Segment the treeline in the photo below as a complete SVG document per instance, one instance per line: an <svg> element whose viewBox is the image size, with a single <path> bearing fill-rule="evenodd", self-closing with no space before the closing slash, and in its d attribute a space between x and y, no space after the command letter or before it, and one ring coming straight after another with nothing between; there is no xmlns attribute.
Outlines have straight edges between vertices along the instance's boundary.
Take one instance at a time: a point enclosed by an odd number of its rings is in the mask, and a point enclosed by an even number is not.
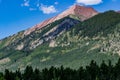
<svg viewBox="0 0 120 80"><path fill-rule="evenodd" d="M77 70L69 68L65 68L62 66L58 68L52 66L52 67L48 69L46 68L42 70L36 69L32 70L34 69L30 66L27 66L25 70L23 71L25 72L20 72L20 70L15 71L17 72L12 72L6 69L4 73L0 73L0 80L120 80L120 58L117 63L114 65L111 64L111 60L107 65L104 61L100 64L102 65L97 65L95 61L92 60L89 66L84 67L86 68L81 67L78 69Z"/></svg>

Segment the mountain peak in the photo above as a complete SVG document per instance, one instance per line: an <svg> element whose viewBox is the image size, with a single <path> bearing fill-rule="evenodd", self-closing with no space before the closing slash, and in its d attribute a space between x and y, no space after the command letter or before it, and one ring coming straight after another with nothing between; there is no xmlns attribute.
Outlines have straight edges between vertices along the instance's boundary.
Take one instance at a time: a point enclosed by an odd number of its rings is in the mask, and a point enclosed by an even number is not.
<svg viewBox="0 0 120 80"><path fill-rule="evenodd" d="M87 6L83 6L81 5L76 4L71 6L70 5L69 9L74 9L72 10L80 8L81 6L81 8L85 8Z"/></svg>
<svg viewBox="0 0 120 80"><path fill-rule="evenodd" d="M119 13L120 13L120 11L116 11Z"/></svg>
<svg viewBox="0 0 120 80"><path fill-rule="evenodd" d="M82 6L78 5L75 5L71 6L71 7L60 14L59 14L57 18L60 19L66 16L71 15L71 14L76 16L80 18L81 21L83 21L99 13L91 7Z"/></svg>
<svg viewBox="0 0 120 80"><path fill-rule="evenodd" d="M24 34L27 35L34 31L34 30L39 29L40 29L45 26L55 21L63 18L69 15L73 15L77 16L80 20L81 21L83 21L92 17L97 14L98 14L98 12L92 8L90 7L82 6L78 5L75 5L71 6L71 7L60 14L59 14L56 16L46 20L39 24L27 30L26 30Z"/></svg>
<svg viewBox="0 0 120 80"><path fill-rule="evenodd" d="M70 5L69 9L77 9L81 7L81 8L85 8L87 6L83 6L81 5L76 4L71 6Z"/></svg>
<svg viewBox="0 0 120 80"><path fill-rule="evenodd" d="M83 7L85 6L81 6L76 4L71 6L70 6L68 10L74 10L78 8L79 7Z"/></svg>

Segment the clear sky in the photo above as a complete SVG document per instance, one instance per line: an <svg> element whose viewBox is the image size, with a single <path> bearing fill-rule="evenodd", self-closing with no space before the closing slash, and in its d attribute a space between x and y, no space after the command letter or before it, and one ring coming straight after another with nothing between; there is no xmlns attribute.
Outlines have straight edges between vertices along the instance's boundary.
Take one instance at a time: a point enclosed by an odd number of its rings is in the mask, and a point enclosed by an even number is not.
<svg viewBox="0 0 120 80"><path fill-rule="evenodd" d="M93 7L95 9L100 12L103 12L107 10L120 10L120 0L0 0L0 39L1 39L16 33L22 30L23 30L27 29L44 20L51 17L56 15L60 13L74 4L80 4Z"/></svg>

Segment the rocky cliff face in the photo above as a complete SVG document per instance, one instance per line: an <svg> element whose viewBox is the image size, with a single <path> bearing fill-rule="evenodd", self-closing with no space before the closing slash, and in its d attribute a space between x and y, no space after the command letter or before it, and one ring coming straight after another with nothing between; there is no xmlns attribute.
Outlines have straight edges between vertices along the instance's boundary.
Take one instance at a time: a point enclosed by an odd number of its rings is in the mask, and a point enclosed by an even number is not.
<svg viewBox="0 0 120 80"><path fill-rule="evenodd" d="M39 24L27 30L26 30L24 34L27 35L34 31L34 30L39 29L55 21L65 17L69 15L74 15L76 16L81 20L79 21L83 21L89 18L90 18L95 15L99 13L98 12L92 8L91 7L87 7L76 5L75 5L71 6L71 7L60 14L56 16L46 20Z"/></svg>
<svg viewBox="0 0 120 80"><path fill-rule="evenodd" d="M4 46L9 50L11 49L20 50L27 51L32 50L41 45L44 43L48 42L55 39L56 37L60 36L63 32L67 31L71 28L75 26L76 24L80 23L80 21L75 19L71 18L71 16L66 16L68 17L65 17L61 19L54 21L56 22L51 23L48 25L44 27L39 29L40 28L35 28L35 31L34 28L34 27L30 29L34 30L34 31L33 31L29 34L28 35L24 35L24 32L21 32L8 38L9 39L9 43ZM37 27L36 25L35 27ZM1 42L0 44L2 44Z"/></svg>

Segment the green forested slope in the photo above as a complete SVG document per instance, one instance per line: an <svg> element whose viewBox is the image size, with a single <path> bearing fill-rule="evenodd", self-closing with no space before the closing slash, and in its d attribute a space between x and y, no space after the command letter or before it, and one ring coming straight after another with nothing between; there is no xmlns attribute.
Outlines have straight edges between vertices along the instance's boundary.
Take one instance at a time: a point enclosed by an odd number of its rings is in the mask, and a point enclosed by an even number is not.
<svg viewBox="0 0 120 80"><path fill-rule="evenodd" d="M107 63L107 61L111 60L114 65L119 57L120 51L119 52L120 46L120 41L119 43L120 37L120 14L117 13L113 11L107 11L109 12L101 13L85 21L81 22L80 22L67 30L65 29L68 28L69 27L68 25L75 21L76 23L76 20L74 20L70 19L70 22L66 22L63 26L62 24L62 28L65 26L67 28L64 29L57 28L60 30L62 30L61 33L56 35L56 37L52 38L52 39L45 42L39 46L31 50L26 50L29 45L30 42L29 41L35 40L41 37L43 38L44 36L38 36L44 33L45 34L49 31L50 31L53 26L49 26L42 29L42 32L40 29L40 34L38 30L34 33L32 33L29 35L30 36L20 40L22 42L26 41L25 45L28 45L22 50L12 50L7 49L7 47L12 47L16 47L16 45L13 46L9 45L6 47L4 49L2 45L7 43L5 41L5 40L2 41L0 45L1 45L0 57L1 57L0 64L0 68L2 69L6 68L13 69L13 70L19 68L23 69L28 65L32 65L34 68L37 67L41 69L42 68L53 66L57 66L56 67L63 65L66 67L77 68L79 68L79 66L85 66L89 64L91 60L95 60L99 65L104 59ZM58 22L60 21L52 23L53 24L61 24ZM44 39L47 37L45 35L45 38Z"/></svg>

